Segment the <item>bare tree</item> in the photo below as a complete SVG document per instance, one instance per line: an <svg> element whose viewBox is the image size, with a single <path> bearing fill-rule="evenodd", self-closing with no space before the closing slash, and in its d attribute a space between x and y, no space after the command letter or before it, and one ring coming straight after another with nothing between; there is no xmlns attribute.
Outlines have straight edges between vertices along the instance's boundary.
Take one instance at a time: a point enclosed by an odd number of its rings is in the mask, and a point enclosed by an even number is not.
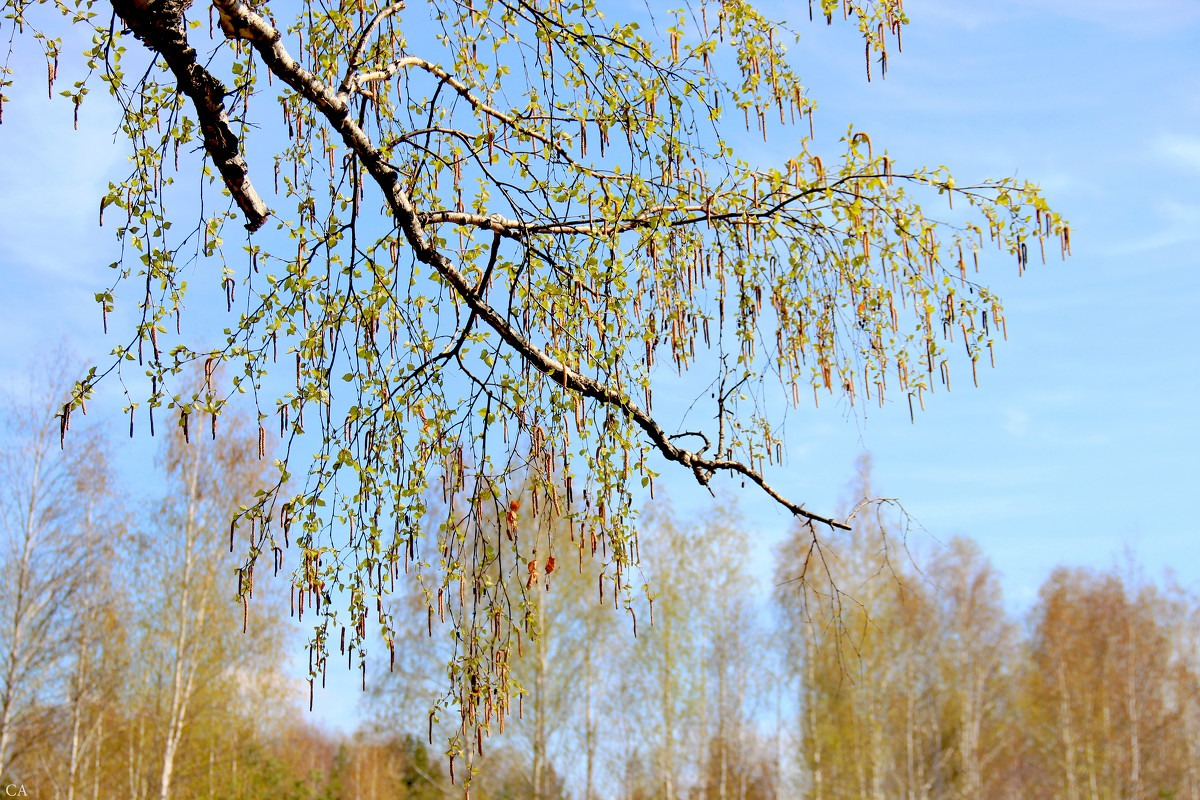
<svg viewBox="0 0 1200 800"><path fill-rule="evenodd" d="M76 466L75 481L86 488L80 507L80 535L77 546L82 547L82 568L87 580L87 590L72 598L70 614L72 620L69 665L67 670L66 723L69 727L63 778L66 800L74 800L87 788L83 783L90 760L92 787L97 787L99 766L93 756L102 746L105 718L112 709L123 688L122 681L129 667L127 640L122 622L128 618L130 597L121 588L122 549L128 547L128 520L118 507L121 496L107 472L94 458Z"/></svg>
<svg viewBox="0 0 1200 800"><path fill-rule="evenodd" d="M97 518L97 508L107 483L107 463L103 442L94 429L77 431L65 449L62 421L50 408L69 396L71 383L63 370L44 369L34 374L25 397L5 397L3 404L4 441L0 453L0 571L5 577L0 583L0 776L11 778L19 769L21 755L56 729L58 705L80 688L71 682L73 648L86 634L87 618L75 614L100 567L93 550L110 533Z"/></svg>

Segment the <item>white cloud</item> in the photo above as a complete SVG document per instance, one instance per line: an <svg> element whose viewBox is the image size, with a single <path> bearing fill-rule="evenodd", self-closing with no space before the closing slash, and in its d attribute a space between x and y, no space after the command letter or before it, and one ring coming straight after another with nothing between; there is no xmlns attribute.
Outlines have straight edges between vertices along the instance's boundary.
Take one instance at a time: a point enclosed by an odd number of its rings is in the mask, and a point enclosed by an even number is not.
<svg viewBox="0 0 1200 800"><path fill-rule="evenodd" d="M966 30L974 30L996 24L1020 15L1058 16L1098 25L1123 33L1139 36L1166 34L1200 22L1200 5L1193 0L998 0L987 3L965 3L960 0L908 0L906 11L914 22L934 22Z"/></svg>
<svg viewBox="0 0 1200 800"><path fill-rule="evenodd" d="M1105 446L1111 442L1111 437L1107 432L1095 430L1080 424L1079 415L1088 413L1095 405L1081 398L1077 393L1070 391L1038 392L1027 395L1019 405L1000 410L1001 426L1005 433L1014 438L1024 440L1023 446L1048 446L1054 448L1084 449Z"/></svg>
<svg viewBox="0 0 1200 800"><path fill-rule="evenodd" d="M960 0L911 0L906 5L905 11L913 21L932 22L968 30L975 30L997 22L1011 15L1011 10L1003 7L1004 3L965 3Z"/></svg>
<svg viewBox="0 0 1200 800"><path fill-rule="evenodd" d="M1023 438L1027 436L1029 432L1030 415L1025 411L1017 409L1007 409L1003 412L1004 418L1004 430L1010 435L1019 438Z"/></svg>
<svg viewBox="0 0 1200 800"><path fill-rule="evenodd" d="M1194 24L1200 20L1200 6L1193 0L1077 0L1015 0L1013 4L1041 14L1049 13L1093 23L1109 28L1118 32L1143 36L1169 33Z"/></svg>
<svg viewBox="0 0 1200 800"><path fill-rule="evenodd" d="M107 267L116 254L111 221L106 229L97 228L98 203L121 160L124 147L113 142L116 114L106 97L90 98L81 108L79 130L74 130L72 104L60 97L47 99L44 80L18 80L5 107L4 123L0 130L0 240L0 270L5 276L5 290L19 299L0 320L0 334L15 352L37 352L60 340L85 359L109 350L99 338L87 336L99 329L100 315L91 295L113 279ZM27 366L16 359L0 368L0 379L11 380Z"/></svg>
<svg viewBox="0 0 1200 800"><path fill-rule="evenodd" d="M1164 200L1155 204L1155 215L1161 222L1159 228L1110 251L1116 255L1133 255L1176 246L1196 241L1200 236L1200 204L1179 202L1175 200ZM1145 268L1139 264L1139 269Z"/></svg>
<svg viewBox="0 0 1200 800"><path fill-rule="evenodd" d="M1174 165L1200 172L1200 137L1183 134L1165 134L1158 137L1151 145L1152 152L1157 156L1170 162Z"/></svg>

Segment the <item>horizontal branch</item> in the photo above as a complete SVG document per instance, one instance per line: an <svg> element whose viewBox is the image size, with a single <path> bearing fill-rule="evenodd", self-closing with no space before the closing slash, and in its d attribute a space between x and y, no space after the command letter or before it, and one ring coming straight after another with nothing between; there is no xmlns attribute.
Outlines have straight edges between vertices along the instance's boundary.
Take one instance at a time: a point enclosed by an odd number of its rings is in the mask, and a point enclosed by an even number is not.
<svg viewBox="0 0 1200 800"><path fill-rule="evenodd" d="M657 225L679 227L704 223L721 222L757 225L786 211L790 205L814 194L821 194L837 187L842 181L831 184L821 184L797 192L766 209L711 212L713 202L728 195L712 195L702 204L685 204L654 206L633 216L614 221L591 218L573 222L555 222L529 223L506 218L498 214L484 215L470 212L446 211L424 212L420 214L421 221L427 225L447 223L491 230L512 238L533 234L577 235L606 237ZM684 215L666 220L660 219L665 215Z"/></svg>

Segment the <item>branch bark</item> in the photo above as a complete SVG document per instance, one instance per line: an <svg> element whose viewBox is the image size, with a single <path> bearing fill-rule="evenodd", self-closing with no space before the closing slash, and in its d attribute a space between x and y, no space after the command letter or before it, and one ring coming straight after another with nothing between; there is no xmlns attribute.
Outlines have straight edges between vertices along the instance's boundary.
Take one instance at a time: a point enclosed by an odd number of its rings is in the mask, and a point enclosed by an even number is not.
<svg viewBox="0 0 1200 800"><path fill-rule="evenodd" d="M224 84L198 63L196 50L189 45L183 12L191 0L160 0L156 2L141 0L112 0L113 9L129 30L153 52L162 57L176 78L179 89L191 99L196 111L206 149L247 221L245 227L252 232L260 228L270 214L270 209L259 195L250 180L248 166L240 151L240 140L233 132L223 103L227 92Z"/></svg>

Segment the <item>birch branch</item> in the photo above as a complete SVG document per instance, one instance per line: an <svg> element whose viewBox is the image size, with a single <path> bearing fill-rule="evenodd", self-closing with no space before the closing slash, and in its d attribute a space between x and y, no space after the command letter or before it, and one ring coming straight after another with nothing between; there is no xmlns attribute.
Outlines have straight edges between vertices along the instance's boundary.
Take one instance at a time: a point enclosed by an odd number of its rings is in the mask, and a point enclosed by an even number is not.
<svg viewBox="0 0 1200 800"><path fill-rule="evenodd" d="M400 182L399 175L352 117L345 93L335 91L298 63L281 43L281 32L239 0L213 0L222 15L222 27L229 36L247 40L259 54L269 70L314 105L357 157L382 191L391 212L418 260L436 270L478 317L537 370L569 390L621 411L634 422L666 459L690 468L700 485L706 485L716 472L737 473L749 479L796 516L844 529L848 527L834 519L809 512L774 489L757 470L739 461L718 458L708 459L674 444L658 422L626 393L580 373L541 350L519 332L477 292L455 265L430 242L422 217ZM510 228L492 217L487 227L498 233L512 232Z"/></svg>
<svg viewBox="0 0 1200 800"><path fill-rule="evenodd" d="M167 0L156 2L139 2L135 0L111 0L114 12L130 31L152 51L162 57L176 78L179 89L191 99L195 108L206 151L212 159L231 194L247 220L245 227L252 232L260 228L270 214L270 209L259 195L250 180L248 166L240 151L240 139L232 132L223 102L227 92L224 84L198 62L196 50L189 45L183 11L189 3Z"/></svg>

